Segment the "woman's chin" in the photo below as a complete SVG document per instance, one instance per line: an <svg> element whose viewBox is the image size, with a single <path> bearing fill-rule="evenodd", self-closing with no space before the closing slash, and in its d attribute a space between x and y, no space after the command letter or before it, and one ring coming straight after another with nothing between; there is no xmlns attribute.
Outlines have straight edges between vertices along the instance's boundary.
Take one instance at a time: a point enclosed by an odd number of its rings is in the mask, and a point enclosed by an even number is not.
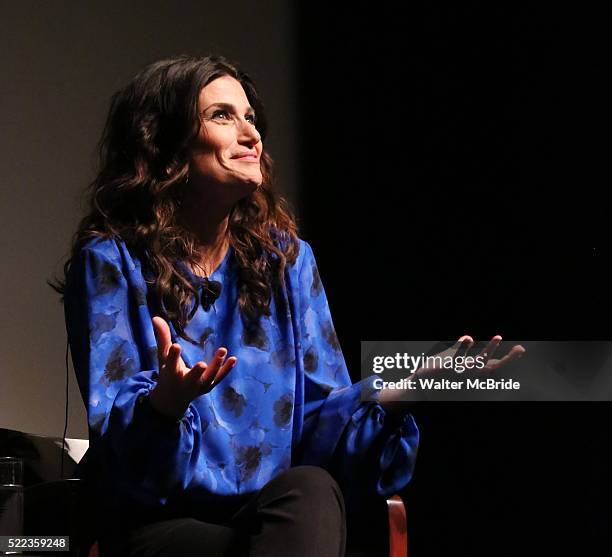
<svg viewBox="0 0 612 557"><path fill-rule="evenodd" d="M220 196L224 198L232 197L236 201L248 196L255 192L262 183L262 178L255 176L243 176L239 177L235 177L231 180L223 182L218 181L215 188Z"/></svg>
<svg viewBox="0 0 612 557"><path fill-rule="evenodd" d="M248 196L252 194L257 190L261 183L261 181L253 180L244 180L235 184L235 188L233 188L236 196L241 199Z"/></svg>
<svg viewBox="0 0 612 557"><path fill-rule="evenodd" d="M257 179L251 179L249 180L245 180L244 182L244 186L243 186L245 189L249 194L257 190L260 186L262 182L260 178L258 181Z"/></svg>

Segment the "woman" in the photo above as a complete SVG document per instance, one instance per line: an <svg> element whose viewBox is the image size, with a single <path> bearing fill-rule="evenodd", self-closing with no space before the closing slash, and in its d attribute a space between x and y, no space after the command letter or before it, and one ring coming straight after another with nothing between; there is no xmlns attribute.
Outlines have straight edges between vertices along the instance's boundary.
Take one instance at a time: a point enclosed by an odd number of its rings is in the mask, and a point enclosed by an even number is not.
<svg viewBox="0 0 612 557"><path fill-rule="evenodd" d="M91 497L97 507L101 553L193 555L205 547L211 555L281 555L290 546L295 555L343 555L345 548L345 500L355 505L371 496L388 496L404 486L411 478L418 441L418 429L409 413L392 424L379 404L360 402L360 385L351 386L310 245L297 237L295 222L283 200L273 192L272 161L263 148L266 126L262 103L250 78L222 57L194 58L183 56L150 64L113 97L101 144L100 170L91 187L91 205L76 234L63 285L66 321L76 375L87 410L91 447L78 472L92 487Z"/></svg>
<svg viewBox="0 0 612 557"><path fill-rule="evenodd" d="M310 245L297 237L295 220L273 188L272 162L262 145L267 130L261 101L250 78L222 57L195 58L183 56L150 64L113 97L101 144L100 170L92 185L89 212L78 227L60 291L64 292L66 323L77 379L87 410L91 446L78 472L92 486L91 499L97 507L101 555L196 555L205 547L208 555L281 555L290 547L294 555L341 556L345 551L345 508L356 509L371 499L389 496L404 487L412 477L419 436L414 420L408 413L391 416L378 402L361 402L361 383L352 385L334 330L325 294Z"/></svg>

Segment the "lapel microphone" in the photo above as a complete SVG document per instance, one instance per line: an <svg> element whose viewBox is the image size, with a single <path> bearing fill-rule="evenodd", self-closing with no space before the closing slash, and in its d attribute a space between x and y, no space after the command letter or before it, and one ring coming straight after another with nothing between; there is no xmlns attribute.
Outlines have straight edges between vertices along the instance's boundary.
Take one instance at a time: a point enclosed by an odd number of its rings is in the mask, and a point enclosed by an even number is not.
<svg viewBox="0 0 612 557"><path fill-rule="evenodd" d="M210 308L220 296L222 288L221 282L204 277L200 277L202 288L200 296L200 303L205 311L209 311Z"/></svg>

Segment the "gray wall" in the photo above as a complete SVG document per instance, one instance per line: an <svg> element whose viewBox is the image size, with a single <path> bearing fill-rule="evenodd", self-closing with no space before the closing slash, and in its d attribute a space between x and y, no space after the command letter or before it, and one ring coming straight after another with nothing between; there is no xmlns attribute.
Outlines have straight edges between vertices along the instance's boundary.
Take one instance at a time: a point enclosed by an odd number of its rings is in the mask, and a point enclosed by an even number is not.
<svg viewBox="0 0 612 557"><path fill-rule="evenodd" d="M126 83L145 63L178 53L222 54L237 62L255 79L267 108L271 128L266 147L276 161L280 186L295 206L297 186L296 165L297 142L295 104L296 87L295 50L291 4L280 0L261 2L144 1L128 2L83 2L67 1L1 1L0 38L0 88L1 250L2 318L0 322L3 353L0 363L0 427L44 435L62 436L64 424L65 354L66 339L63 311L57 296L44 281L60 271L73 233L82 213L81 193L94 174L96 146L112 92ZM86 415L70 362L68 437L87 437Z"/></svg>

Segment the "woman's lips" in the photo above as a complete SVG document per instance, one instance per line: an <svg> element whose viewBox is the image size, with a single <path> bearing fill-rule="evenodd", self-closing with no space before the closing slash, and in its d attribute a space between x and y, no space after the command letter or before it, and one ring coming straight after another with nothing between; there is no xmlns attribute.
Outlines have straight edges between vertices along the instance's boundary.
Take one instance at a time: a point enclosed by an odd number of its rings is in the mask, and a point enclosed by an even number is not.
<svg viewBox="0 0 612 557"><path fill-rule="evenodd" d="M245 155L247 156L233 157L236 160L238 160L246 162L259 162L259 158L257 156L249 155Z"/></svg>

